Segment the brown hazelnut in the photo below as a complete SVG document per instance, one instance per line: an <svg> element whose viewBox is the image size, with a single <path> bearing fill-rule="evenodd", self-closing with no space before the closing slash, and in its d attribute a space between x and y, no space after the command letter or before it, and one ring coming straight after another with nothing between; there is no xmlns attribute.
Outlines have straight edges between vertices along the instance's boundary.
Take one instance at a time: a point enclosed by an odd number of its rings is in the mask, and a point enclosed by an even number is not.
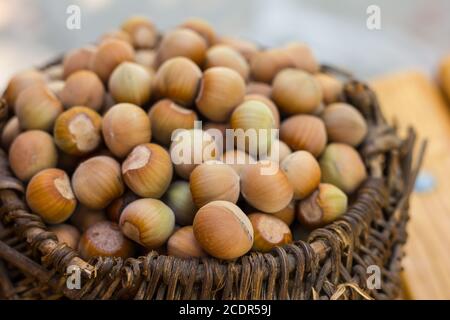
<svg viewBox="0 0 450 320"><path fill-rule="evenodd" d="M293 151L302 150L308 151L316 157L318 157L323 151L327 142L327 136L325 126L323 122L320 118L310 115L295 115L297 116L292 116L283 121L280 127L280 139L288 145Z"/></svg>
<svg viewBox="0 0 450 320"><path fill-rule="evenodd" d="M92 109L85 107L73 107L59 115L54 126L54 139L57 146L63 151L68 154L78 156L89 154L95 150L101 144L101 125L102 119L100 115Z"/></svg>
<svg viewBox="0 0 450 320"><path fill-rule="evenodd" d="M210 120L218 122L224 122L228 120L234 108L242 102L245 94L245 83L242 77L234 70L224 67L213 67L204 72L199 92L196 100L196 104L199 111L201 113Z"/></svg>
<svg viewBox="0 0 450 320"><path fill-rule="evenodd" d="M191 192L189 182L184 181L180 181L182 180L173 182L170 186L164 197L164 201L173 211L175 216L175 220L177 224L183 226L192 224L195 215L197 211L197 209L193 201Z"/></svg>
<svg viewBox="0 0 450 320"><path fill-rule="evenodd" d="M45 222L53 224L64 222L71 216L75 209L77 202L73 193L68 175L63 170L51 168L42 170L32 177L26 189L26 201L31 210L39 215Z"/></svg>
<svg viewBox="0 0 450 320"><path fill-rule="evenodd" d="M239 175L229 166L220 161L215 160L211 160L197 166L192 172L190 176L190 188L193 200L197 207L199 208L212 201L221 200L236 203L240 194L239 179Z"/></svg>
<svg viewBox="0 0 450 320"><path fill-rule="evenodd" d="M67 224L61 224L57 225L54 225L49 227L49 231L53 232L57 237L57 238L60 243L64 243L71 248L75 250L79 249L78 248L78 245L81 235L77 228L71 225Z"/></svg>
<svg viewBox="0 0 450 320"><path fill-rule="evenodd" d="M320 227L332 222L346 212L347 208L347 197L345 193L333 185L325 183L319 185L318 189L305 199L301 201L297 209L297 218L302 225L310 229Z"/></svg>
<svg viewBox="0 0 450 320"><path fill-rule="evenodd" d="M248 79L250 70L247 62L243 56L239 52L232 48L228 46L224 45L216 45L210 48L209 48L206 54L205 69L216 67L227 67L234 70L240 74L244 80Z"/></svg>
<svg viewBox="0 0 450 320"><path fill-rule="evenodd" d="M323 100L325 104L330 104L339 101L343 95L343 91L344 87L343 83L336 78L331 75L324 73L319 73L314 75L314 76L320 85L322 89L323 96Z"/></svg>
<svg viewBox="0 0 450 320"><path fill-rule="evenodd" d="M158 70L156 74L154 83L156 95L159 97L167 98L183 106L191 106L193 103L198 91L202 74L200 68L190 60L184 57L175 57L164 62Z"/></svg>
<svg viewBox="0 0 450 320"><path fill-rule="evenodd" d="M83 259L88 259L96 257L119 257L125 259L131 257L135 250L134 244L122 234L118 225L112 222L106 221L102 221L91 226L81 237L78 248L80 254Z"/></svg>
<svg viewBox="0 0 450 320"><path fill-rule="evenodd" d="M10 118L4 127L1 136L1 145L4 150L8 150L11 144L14 140L21 132L21 130L17 116L13 116L15 117Z"/></svg>
<svg viewBox="0 0 450 320"><path fill-rule="evenodd" d="M137 145L150 142L151 138L151 125L149 117L143 109L135 105L127 103L120 103L108 110L103 119L102 130L104 140L109 150L116 156L120 158L124 157ZM133 131L129 129L133 127Z"/></svg>
<svg viewBox="0 0 450 320"><path fill-rule="evenodd" d="M204 38L208 45L213 45L216 41L216 35L214 30L212 26L206 21L202 19L193 17L195 18L190 18L184 21L181 25L182 28L185 28L190 29L196 32L202 36Z"/></svg>
<svg viewBox="0 0 450 320"><path fill-rule="evenodd" d="M180 258L197 258L206 257L207 254L202 248L195 238L192 226L186 226L181 228L174 232L168 240L167 245L167 253L168 255Z"/></svg>
<svg viewBox="0 0 450 320"><path fill-rule="evenodd" d="M146 68L134 62L123 62L115 68L109 79L108 87L110 93L116 102L126 102L141 106L148 102L152 94L153 74Z"/></svg>
<svg viewBox="0 0 450 320"><path fill-rule="evenodd" d="M94 72L86 70L81 70L73 73L66 79L65 85L60 94L61 101L67 109L74 106L85 106L98 111L102 108L105 92L103 84L98 76Z"/></svg>
<svg viewBox="0 0 450 320"><path fill-rule="evenodd" d="M192 110L184 108L167 99L163 99L150 108L149 114L152 131L152 138L163 145L168 146L172 140L172 133L177 129L193 129L197 118L196 112Z"/></svg>
<svg viewBox="0 0 450 320"><path fill-rule="evenodd" d="M162 147L156 144L147 143L136 146L127 157L122 164L122 175L126 184L133 192L142 197L151 198L160 198L168 188L172 179L173 169L169 153Z"/></svg>
<svg viewBox="0 0 450 320"><path fill-rule="evenodd" d="M27 181L38 172L44 169L56 167L58 159L57 151L52 138L48 133L38 130L31 130L19 134L12 144L9 150L9 163L14 174L23 181Z"/></svg>
<svg viewBox="0 0 450 320"><path fill-rule="evenodd" d="M251 222L238 206L230 202L224 201L213 201L199 209L194 219L193 226L194 236L204 250L214 257L226 260L233 260L247 253L252 248L253 242L253 230Z"/></svg>
<svg viewBox="0 0 450 320"><path fill-rule="evenodd" d="M144 49L152 48L156 45L158 38L158 33L155 26L153 22L148 19L148 18L140 16L135 16L126 20L122 25L122 30L128 33L131 39L132 43L135 48L146 48Z"/></svg>
<svg viewBox="0 0 450 320"><path fill-rule="evenodd" d="M9 106L13 108L15 104L17 98L22 91L32 85L40 84L43 85L45 84L45 76L40 72L31 68L30 70L26 70L16 74L11 78L7 86L4 96Z"/></svg>
<svg viewBox="0 0 450 320"><path fill-rule="evenodd" d="M264 160L257 163L246 166L241 174L241 192L246 201L255 208L263 212L272 213L276 212L286 207L291 201L293 197L294 190L287 177L283 171L274 163L269 161Z"/></svg>
<svg viewBox="0 0 450 320"><path fill-rule="evenodd" d="M292 235L288 225L281 220L273 216L268 214L258 213L252 213L248 217L252 224L254 232L254 240L252 249L255 251L264 252L268 252L277 246L281 246L292 242Z"/></svg>
<svg viewBox="0 0 450 320"><path fill-rule="evenodd" d="M122 195L124 190L119 163L112 158L105 156L95 156L81 163L75 171L72 177L72 186L77 199L79 200L81 204L93 209L104 209L115 199Z"/></svg>
<svg viewBox="0 0 450 320"><path fill-rule="evenodd" d="M361 113L357 109L350 105L345 103L332 103L322 112L321 116L324 122L327 131L328 139L332 142L346 143L352 146L358 146L365 138L368 132L368 128L365 120Z"/></svg>
<svg viewBox="0 0 450 320"><path fill-rule="evenodd" d="M322 90L317 80L311 75L304 71L293 69L285 69L277 74L273 82L272 98L282 112L289 114L306 113L312 113L320 106L322 99Z"/></svg>
<svg viewBox="0 0 450 320"><path fill-rule="evenodd" d="M233 48L242 54L248 61L251 59L252 55L258 51L258 47L253 43L249 41L232 37L227 36L223 36L218 40L217 44L222 44L227 45Z"/></svg>
<svg viewBox="0 0 450 320"><path fill-rule="evenodd" d="M198 34L198 33L186 28L179 28L165 34L162 39L159 47L157 51L157 64L160 65L169 59L179 56L185 57L191 60L198 65L202 66L206 57L207 44L203 37Z"/></svg>
<svg viewBox="0 0 450 320"><path fill-rule="evenodd" d="M96 73L104 83L106 83L114 69L121 63L125 61L134 61L134 51L133 47L129 44L127 42L115 39L109 39L102 42L98 47L91 60L90 69Z"/></svg>
<svg viewBox="0 0 450 320"><path fill-rule="evenodd" d="M28 87L21 92L16 101L15 110L21 129L26 130L38 130L51 131L54 123L57 117L63 110L62 104L58 99L46 86L39 84Z"/></svg>
<svg viewBox="0 0 450 320"><path fill-rule="evenodd" d="M166 242L173 232L175 220L174 214L170 208L161 201L154 199L146 198L137 200L131 203L124 209L120 218L120 226L123 232L127 237L148 248L153 249L160 247Z"/></svg>
<svg viewBox="0 0 450 320"><path fill-rule="evenodd" d="M64 56L63 65L64 72L63 73L63 78L65 79L75 72L81 70L89 70L90 68L91 60L94 55L96 51L96 47L90 46L73 50L69 52Z"/></svg>

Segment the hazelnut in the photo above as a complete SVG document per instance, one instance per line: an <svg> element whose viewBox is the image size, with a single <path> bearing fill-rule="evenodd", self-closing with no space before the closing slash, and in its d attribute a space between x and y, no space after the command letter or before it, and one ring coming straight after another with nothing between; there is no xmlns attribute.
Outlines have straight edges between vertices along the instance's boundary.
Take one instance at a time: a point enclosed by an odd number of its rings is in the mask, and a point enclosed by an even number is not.
<svg viewBox="0 0 450 320"><path fill-rule="evenodd" d="M323 95L323 100L325 104L330 104L339 101L343 95L343 91L344 87L343 83L333 76L325 73L319 73L314 75L315 79L317 80L321 87Z"/></svg>
<svg viewBox="0 0 450 320"><path fill-rule="evenodd" d="M114 106L104 115L102 127L103 138L110 151L116 156L122 158L126 156L134 147L140 144L150 142L151 138L151 124L148 116L143 109L135 105L127 103L121 103ZM133 131L129 129L133 127Z"/></svg>
<svg viewBox="0 0 450 320"><path fill-rule="evenodd" d="M31 68L30 70L26 70L16 74L11 78L7 86L4 96L7 102L10 107L14 107L17 98L21 92L30 86L38 84L45 85L45 79L44 75L40 72Z"/></svg>
<svg viewBox="0 0 450 320"><path fill-rule="evenodd" d="M81 70L89 70L90 68L91 61L97 49L93 46L85 47L73 50L69 52L64 56L63 63L63 70L64 68L63 77L65 79L75 72Z"/></svg>
<svg viewBox="0 0 450 320"><path fill-rule="evenodd" d="M55 224L63 222L67 220L71 216L75 209L77 203L70 184L70 180L67 174L63 170L50 168L42 170L32 177L26 189L26 201L31 210L41 216L44 221L48 223Z"/></svg>
<svg viewBox="0 0 450 320"><path fill-rule="evenodd" d="M132 44L132 40L130 34L122 30L112 30L110 31L105 33L101 35L100 39L99 39L98 43L102 43L103 42L110 39L115 39L119 40Z"/></svg>
<svg viewBox="0 0 450 320"><path fill-rule="evenodd" d="M309 229L313 229L331 223L347 211L347 198L346 194L336 187L330 184L323 183L319 185L317 190L313 192L310 196L300 202L297 211L297 217L300 223Z"/></svg>
<svg viewBox="0 0 450 320"><path fill-rule="evenodd" d="M94 151L101 144L101 125L102 119L100 115L92 109L85 107L74 107L60 114L55 123L54 130L54 139L57 146L67 154L79 156L88 154Z"/></svg>
<svg viewBox="0 0 450 320"><path fill-rule="evenodd" d="M284 50L280 48L274 48L268 50L260 51L252 55L250 62L250 66L252 77L255 81L263 82L269 84L273 81L274 77L284 69L294 67L293 62L289 54Z"/></svg>
<svg viewBox="0 0 450 320"><path fill-rule="evenodd" d="M183 181L176 181L170 185L170 186L164 197L164 201L173 211L175 216L175 220L177 224L183 226L192 224L195 215L197 211L197 209L193 201L191 192L189 182Z"/></svg>
<svg viewBox="0 0 450 320"><path fill-rule="evenodd" d="M177 175L184 179L188 180L191 173L197 165L209 160L217 159L219 151L214 137L206 132L199 129L191 129L189 130L183 130L176 133L172 142L170 149L171 158Z"/></svg>
<svg viewBox="0 0 450 320"><path fill-rule="evenodd" d="M229 166L240 176L240 175L243 170L247 165L256 163L256 160L251 156L245 152L240 150L229 150L225 152L221 158L221 161Z"/></svg>
<svg viewBox="0 0 450 320"><path fill-rule="evenodd" d="M155 26L153 22L148 19L148 18L140 16L135 16L126 20L122 25L122 30L128 33L131 39L132 43L135 48L153 48L156 44L158 40L158 33Z"/></svg>
<svg viewBox="0 0 450 320"><path fill-rule="evenodd" d="M116 102L126 102L141 106L145 104L151 98L152 90L153 74L146 68L136 63L130 62L123 62L115 68L109 79L109 91Z"/></svg>
<svg viewBox="0 0 450 320"><path fill-rule="evenodd" d="M192 172L190 176L190 188L193 200L197 207L199 208L212 201L221 200L236 203L239 197L240 192L239 181L239 176L233 169L233 168L222 162L214 160L211 160L197 166Z"/></svg>
<svg viewBox="0 0 450 320"><path fill-rule="evenodd" d="M194 219L193 226L194 236L204 250L212 256L220 259L229 260L235 259L247 253L252 248L253 242L253 230L251 222L238 206L230 202L224 201L213 201L199 209Z"/></svg>
<svg viewBox="0 0 450 320"><path fill-rule="evenodd" d="M245 94L245 83L242 77L234 70L224 67L213 67L204 72L199 92L196 100L196 104L199 112L210 120L218 122L224 122L228 120L234 108L242 102Z"/></svg>
<svg viewBox="0 0 450 320"><path fill-rule="evenodd" d="M52 138L48 133L38 130L31 130L19 134L12 144L9 150L9 163L14 174L23 181L27 181L38 172L44 169L56 167L58 159L57 151Z"/></svg>
<svg viewBox="0 0 450 320"><path fill-rule="evenodd" d="M327 146L320 159L320 165L322 173L322 181L326 183L331 183L346 193L349 194L353 193L367 177L366 169L364 163L359 154L354 148L345 144L336 143L332 143Z"/></svg>
<svg viewBox="0 0 450 320"><path fill-rule="evenodd" d="M82 258L85 259L90 259L96 257L119 257L125 259L131 257L135 250L133 243L126 238L125 238L117 224L107 221L103 221L95 224L82 234L79 244L78 249Z"/></svg>
<svg viewBox="0 0 450 320"><path fill-rule="evenodd" d="M295 115L297 116L292 116L283 121L280 127L280 139L284 142L294 151L301 150L305 150L317 157L323 152L327 142L327 136L325 126L323 122L320 118L310 115Z"/></svg>
<svg viewBox="0 0 450 320"><path fill-rule="evenodd" d="M147 248L152 249L158 248L166 242L173 232L175 220L174 214L170 208L161 201L154 199L147 198L137 200L131 203L124 209L120 218L120 226L123 232L127 237L144 246Z"/></svg>
<svg viewBox="0 0 450 320"><path fill-rule="evenodd" d="M198 118L196 112L192 110L184 108L167 99L163 99L150 108L149 114L152 131L152 137L161 144L166 146L170 145L172 138L172 133L178 129L193 129Z"/></svg>
<svg viewBox="0 0 450 320"><path fill-rule="evenodd" d="M320 66L315 57L311 49L304 43L292 42L283 47L283 48L292 60L293 67L306 71L310 73L316 73L320 70Z"/></svg>
<svg viewBox="0 0 450 320"><path fill-rule="evenodd" d="M129 44L127 42L115 39L109 39L102 42L98 47L91 60L90 69L98 75L102 81L106 83L114 69L121 63L125 61L134 61L134 51L133 47Z"/></svg>
<svg viewBox="0 0 450 320"><path fill-rule="evenodd" d="M206 57L207 44L203 37L198 34L198 33L186 28L179 28L165 34L162 39L159 47L157 51L157 64L160 65L169 59L179 56L188 58L198 65L202 66Z"/></svg>
<svg viewBox="0 0 450 320"><path fill-rule="evenodd" d="M289 114L306 113L312 113L320 106L322 99L322 91L319 83L313 76L304 71L293 69L285 69L277 74L273 82L272 98L282 112Z"/></svg>
<svg viewBox="0 0 450 320"><path fill-rule="evenodd" d="M78 229L71 225L67 224L60 224L58 225L54 225L49 227L49 231L53 232L56 236L58 240L60 243L64 243L71 248L75 250L77 250L79 241L81 236L79 231L78 230Z"/></svg>
<svg viewBox="0 0 450 320"><path fill-rule="evenodd" d="M226 67L234 70L239 73L244 80L248 79L250 70L247 62L243 56L239 52L232 48L228 46L224 45L216 45L210 48L209 48L206 54L205 69L216 67Z"/></svg>
<svg viewBox="0 0 450 320"><path fill-rule="evenodd" d="M13 116L15 117L10 118L4 127L1 136L1 145L4 150L8 150L11 144L14 140L21 132L21 130L17 116Z"/></svg>
<svg viewBox="0 0 450 320"><path fill-rule="evenodd" d="M319 185L321 177L321 173L319 164L312 154L306 151L296 151L285 158L281 163L281 168L286 175L294 189L294 199L303 199L312 193Z"/></svg>
<svg viewBox="0 0 450 320"><path fill-rule="evenodd" d="M103 105L105 90L103 84L98 76L91 71L85 70L81 70L73 73L66 79L65 85L60 94L61 101L67 109L74 106L85 106L97 111L99 111Z"/></svg>
<svg viewBox="0 0 450 320"><path fill-rule="evenodd" d="M165 192L169 186L172 179L173 169L169 153L162 147L156 144L147 143L136 146L127 157L122 164L122 175L126 184L133 192L142 197L155 198L160 198Z"/></svg>
<svg viewBox="0 0 450 320"><path fill-rule="evenodd" d="M195 238L192 226L186 226L181 228L174 232L168 240L167 245L167 251L168 255L180 258L198 258L205 257L208 255L202 248Z"/></svg>
<svg viewBox="0 0 450 320"><path fill-rule="evenodd" d="M244 97L244 101L254 100L259 101L263 103L267 106L268 106L273 116L276 128L279 128L280 124L280 115L277 107L271 99L265 96L258 94L248 94Z"/></svg>
<svg viewBox="0 0 450 320"><path fill-rule="evenodd" d="M268 106L262 102L255 100L248 100L239 105L232 113L230 121L231 127L235 130L234 133L236 140L236 146L237 148L245 151L254 157L267 155L270 151L272 142L274 139L275 120L274 119L273 114Z"/></svg>
<svg viewBox="0 0 450 320"><path fill-rule="evenodd" d="M192 105L197 94L202 74L200 68L190 60L184 57L175 57L164 62L158 70L156 74L154 83L157 96L169 99L183 106L190 106Z"/></svg>
<svg viewBox="0 0 450 320"><path fill-rule="evenodd" d="M287 177L283 171L279 169L277 165L273 162L265 160L245 167L241 174L241 192L246 201L255 208L266 213L274 213L286 207L291 201L293 197L294 190Z"/></svg>
<svg viewBox="0 0 450 320"><path fill-rule="evenodd" d="M52 130L55 121L57 117L63 110L61 103L57 98L45 85L38 84L36 85L29 86L21 92L16 101L15 110L17 118L18 116L20 127L24 130L41 130L48 131Z"/></svg>
<svg viewBox="0 0 450 320"><path fill-rule="evenodd" d="M251 221L254 232L254 240L252 249L256 251L263 252L267 252L271 251L275 247L284 245L292 242L292 235L288 225L281 220L271 215L260 213L253 213L248 216L249 220Z"/></svg>
<svg viewBox="0 0 450 320"><path fill-rule="evenodd" d="M334 142L345 143L354 146L358 146L365 138L368 132L368 128L365 119L357 109L350 105L345 103L333 103L326 108L321 115L326 128L329 141Z"/></svg>
<svg viewBox="0 0 450 320"><path fill-rule="evenodd" d="M248 61L251 59L252 55L258 51L258 47L253 43L249 41L232 37L228 36L223 36L218 40L217 44L221 44L230 46L231 47L236 50L243 55L246 59Z"/></svg>
<svg viewBox="0 0 450 320"><path fill-rule="evenodd" d="M184 21L181 25L182 28L186 28L194 31L201 35L204 38L208 45L213 45L216 41L216 35L214 30L212 26L206 21L202 19L193 17L195 18L190 18Z"/></svg>
<svg viewBox="0 0 450 320"><path fill-rule="evenodd" d="M84 205L92 209L104 209L116 198L122 195L124 190L119 163L112 158L105 156L95 156L81 163L75 171L72 177L72 186L77 199Z"/></svg>
<svg viewBox="0 0 450 320"><path fill-rule="evenodd" d="M288 206L276 212L269 214L281 220L289 226L292 224L295 219L296 214L295 209L295 202L291 201Z"/></svg>

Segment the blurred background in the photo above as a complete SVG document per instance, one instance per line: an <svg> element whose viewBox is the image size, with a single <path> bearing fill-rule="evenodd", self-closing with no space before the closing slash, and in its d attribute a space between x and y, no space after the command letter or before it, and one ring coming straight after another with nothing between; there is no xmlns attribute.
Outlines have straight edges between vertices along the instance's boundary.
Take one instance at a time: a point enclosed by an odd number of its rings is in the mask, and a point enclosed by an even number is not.
<svg viewBox="0 0 450 320"><path fill-rule="evenodd" d="M417 128L419 139L428 138L429 144L427 155L417 188L411 199L411 221L408 227L409 235L404 262L404 298L421 299L450 299L450 257L447 252L450 245L450 180L450 107L439 90L435 80L440 60L450 53L450 0L348 0L342 1L320 0L110 0L0 0L0 93L11 75L19 70L40 65L68 50L97 40L102 33L116 28L129 16L135 14L144 15L153 20L162 31L175 27L188 17L201 17L210 22L220 34L239 36L266 46L278 46L290 41L303 41L310 45L320 61L350 70L359 78L369 81L379 97L384 113L391 122L395 118L401 129L411 125ZM78 5L81 11L81 29L69 30L65 24L70 15L66 9L71 5ZM381 30L370 30L367 26L369 5L376 5L380 10Z"/></svg>
<svg viewBox="0 0 450 320"><path fill-rule="evenodd" d="M359 77L367 78L407 67L416 67L430 73L434 69L439 58L450 49L448 38L450 31L450 0L404 0L400 1L378 0L349 0L341 1L319 0L131 0L124 1L113 0L0 0L0 90L11 74L19 69L42 63L59 53L97 39L101 33L116 27L130 14L141 14L150 17L161 30L172 28L188 17L197 16L210 21L220 33L238 35L268 46L280 45L290 40L301 40L310 44L321 61L334 64L354 70ZM81 7L81 30L66 29L67 8L71 3ZM378 5L381 10L381 30L369 30L366 25L368 5Z"/></svg>

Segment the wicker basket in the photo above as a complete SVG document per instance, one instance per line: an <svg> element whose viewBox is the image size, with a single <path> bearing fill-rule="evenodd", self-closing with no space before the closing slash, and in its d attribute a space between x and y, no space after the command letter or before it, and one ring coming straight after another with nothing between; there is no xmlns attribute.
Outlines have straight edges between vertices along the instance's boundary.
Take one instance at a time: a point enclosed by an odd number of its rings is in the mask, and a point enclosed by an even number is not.
<svg viewBox="0 0 450 320"><path fill-rule="evenodd" d="M336 222L312 232L307 242L300 241L283 247L277 247L270 254L250 253L234 262L225 262L211 258L184 260L152 252L136 259L98 258L88 262L82 260L76 252L58 241L38 216L28 211L23 199L24 188L22 183L9 172L6 153L0 150L0 219L4 225L0 225L0 298L49 299L65 297L72 299L321 299L392 299L397 297L401 291L400 275L408 216L408 201L425 149L425 142L419 153L417 164L413 167L413 148L417 137L411 128L405 140L398 137L396 128L388 125L382 115L375 94L364 84L355 80L350 76L340 73L348 77L342 101L347 101L359 109L366 119L369 126L369 134L360 149L370 176L359 190L348 212ZM81 267L83 279L81 289L68 290L66 286L66 271L69 264ZM368 289L368 268L372 265L379 266L381 273L381 289ZM3 102L0 109L1 129L8 118L7 105ZM322 67L330 72L329 67Z"/></svg>

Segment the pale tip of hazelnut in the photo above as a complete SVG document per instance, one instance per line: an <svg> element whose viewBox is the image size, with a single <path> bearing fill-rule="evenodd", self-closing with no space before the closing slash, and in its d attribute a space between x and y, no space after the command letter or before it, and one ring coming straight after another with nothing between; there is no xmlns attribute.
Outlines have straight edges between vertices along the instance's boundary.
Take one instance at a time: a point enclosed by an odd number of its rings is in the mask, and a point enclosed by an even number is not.
<svg viewBox="0 0 450 320"><path fill-rule="evenodd" d="M124 174L129 171L139 169L147 165L151 156L151 151L150 149L146 147L141 145L134 148L134 149L127 158L124 162L122 168L122 173Z"/></svg>

